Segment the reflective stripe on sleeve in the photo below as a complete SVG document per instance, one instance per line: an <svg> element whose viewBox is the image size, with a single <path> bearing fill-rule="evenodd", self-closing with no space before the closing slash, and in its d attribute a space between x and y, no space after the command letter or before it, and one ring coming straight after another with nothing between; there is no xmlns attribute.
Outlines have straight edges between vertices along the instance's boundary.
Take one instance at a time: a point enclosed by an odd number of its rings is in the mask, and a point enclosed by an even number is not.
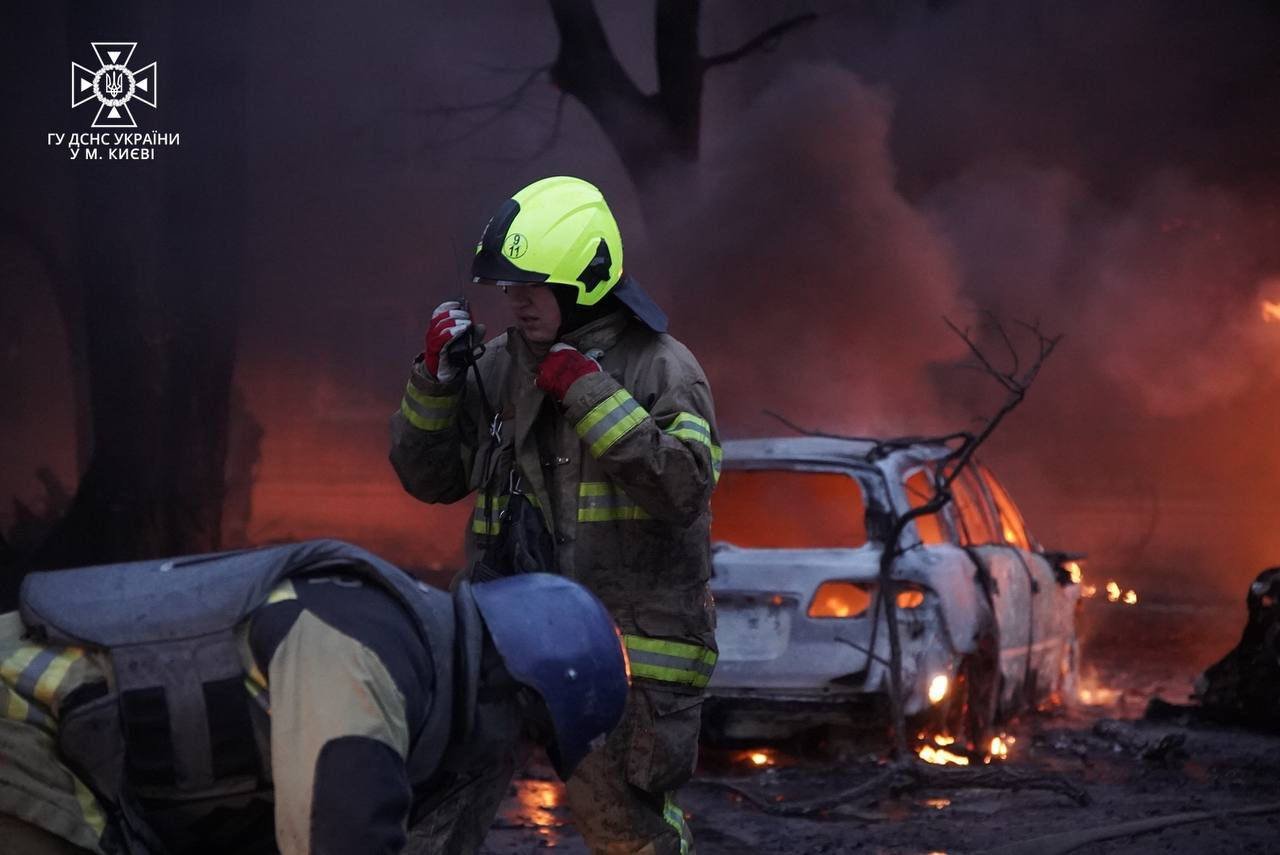
<svg viewBox="0 0 1280 855"><path fill-rule="evenodd" d="M437 396L430 396L417 389L411 381L406 385L406 391L401 403L401 412L409 423L419 429L427 431L441 430L449 426L455 416L459 395Z"/></svg>
<svg viewBox="0 0 1280 855"><path fill-rule="evenodd" d="M46 706L52 707L56 694L72 665L83 656L83 650L77 647L54 648L31 645L23 645L0 665L0 677L21 695L38 701Z"/></svg>
<svg viewBox="0 0 1280 855"><path fill-rule="evenodd" d="M93 829L94 833L101 837L105 830L106 822L102 809L97 799L85 784L74 773L70 773L75 790L75 795L85 822Z"/></svg>
<svg viewBox="0 0 1280 855"><path fill-rule="evenodd" d="M633 635L623 635L624 642L627 648L633 676L701 688L707 685L718 657L715 651L699 645Z"/></svg>
<svg viewBox="0 0 1280 855"><path fill-rule="evenodd" d="M721 447L713 442L710 426L706 420L695 414L681 411L663 431L669 435L687 442L697 442L707 447L710 451L712 460L713 480L718 482L723 454Z"/></svg>
<svg viewBox="0 0 1280 855"><path fill-rule="evenodd" d="M687 825L683 811L674 801L670 792L666 792L663 811L664 820L676 830L680 838L680 846L679 851L680 855L688 855L691 849L692 835Z"/></svg>
<svg viewBox="0 0 1280 855"><path fill-rule="evenodd" d="M38 706L24 698L8 685L0 685L0 717L13 721L24 722L34 725L52 733L55 727L52 717Z"/></svg>
<svg viewBox="0 0 1280 855"><path fill-rule="evenodd" d="M620 389L586 414L575 426L576 431L593 456L600 457L624 436L647 418L648 414L625 389Z"/></svg>
<svg viewBox="0 0 1280 855"><path fill-rule="evenodd" d="M620 489L610 482L582 482L579 487L579 493L577 517L578 522L599 522L649 519L650 515Z"/></svg>

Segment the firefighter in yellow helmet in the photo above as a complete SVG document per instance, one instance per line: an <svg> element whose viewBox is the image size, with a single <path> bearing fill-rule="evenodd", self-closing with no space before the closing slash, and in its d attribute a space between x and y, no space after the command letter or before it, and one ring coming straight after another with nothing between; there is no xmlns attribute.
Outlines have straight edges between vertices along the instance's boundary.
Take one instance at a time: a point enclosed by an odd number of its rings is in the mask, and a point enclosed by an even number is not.
<svg viewBox="0 0 1280 855"><path fill-rule="evenodd" d="M557 572L581 582L602 599L622 629L634 680L622 724L580 766L566 786L574 822L594 852L691 852L692 839L672 793L689 779L696 761L702 694L716 660L713 605L709 592L709 499L719 473L721 454L708 381L691 352L666 332L667 317L625 271L619 229L598 188L576 177L551 177L525 187L504 203L486 227L475 253L473 281L504 288L516 324L482 346L465 300L448 300L436 309L392 426L391 460L407 492L427 503L453 503L475 493L469 548L472 582L535 570Z"/></svg>

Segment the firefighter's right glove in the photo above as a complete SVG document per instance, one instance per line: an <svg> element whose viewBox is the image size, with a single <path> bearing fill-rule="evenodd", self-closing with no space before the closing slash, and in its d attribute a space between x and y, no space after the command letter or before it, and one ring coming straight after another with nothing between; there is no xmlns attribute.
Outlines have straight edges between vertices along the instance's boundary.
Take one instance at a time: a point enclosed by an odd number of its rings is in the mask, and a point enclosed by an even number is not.
<svg viewBox="0 0 1280 855"><path fill-rule="evenodd" d="M452 300L441 303L434 311L426 333L423 361L430 375L442 384L449 384L457 377L458 368L448 356L448 351L460 346L465 347L470 337L467 332L472 326L472 319L469 311L458 302Z"/></svg>

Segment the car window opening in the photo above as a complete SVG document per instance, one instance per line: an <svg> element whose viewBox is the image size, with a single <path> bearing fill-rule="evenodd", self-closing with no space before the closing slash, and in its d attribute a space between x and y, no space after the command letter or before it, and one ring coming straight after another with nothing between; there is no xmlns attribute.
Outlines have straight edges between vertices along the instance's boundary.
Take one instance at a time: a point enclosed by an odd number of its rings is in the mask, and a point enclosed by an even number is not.
<svg viewBox="0 0 1280 855"><path fill-rule="evenodd" d="M916 471L904 480L904 486L910 507L914 509L924 506L933 498L935 493L933 481L925 469ZM949 542L939 514L935 513L917 517L914 521L921 543L925 545L935 545Z"/></svg>
<svg viewBox="0 0 1280 855"><path fill-rule="evenodd" d="M1021 514L1001 485L987 467L982 467L980 471L999 512L1003 542L1024 549L1030 549L1030 541Z"/></svg>
<svg viewBox="0 0 1280 855"><path fill-rule="evenodd" d="M850 475L835 472L780 470L728 470L723 473L712 499L712 541L744 548L767 549L857 548L867 543L865 499L860 484Z"/></svg>

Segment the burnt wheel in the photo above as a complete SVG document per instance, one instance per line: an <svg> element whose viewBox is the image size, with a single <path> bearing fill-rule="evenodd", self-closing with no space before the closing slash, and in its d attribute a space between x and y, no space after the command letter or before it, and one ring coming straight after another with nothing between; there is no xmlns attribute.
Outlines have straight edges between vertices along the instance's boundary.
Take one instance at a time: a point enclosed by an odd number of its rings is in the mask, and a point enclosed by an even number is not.
<svg viewBox="0 0 1280 855"><path fill-rule="evenodd" d="M979 650L962 658L956 672L944 721L947 732L956 739L956 744L976 753L985 752L996 720L998 701L999 671L992 651L984 650L985 645L980 645Z"/></svg>

